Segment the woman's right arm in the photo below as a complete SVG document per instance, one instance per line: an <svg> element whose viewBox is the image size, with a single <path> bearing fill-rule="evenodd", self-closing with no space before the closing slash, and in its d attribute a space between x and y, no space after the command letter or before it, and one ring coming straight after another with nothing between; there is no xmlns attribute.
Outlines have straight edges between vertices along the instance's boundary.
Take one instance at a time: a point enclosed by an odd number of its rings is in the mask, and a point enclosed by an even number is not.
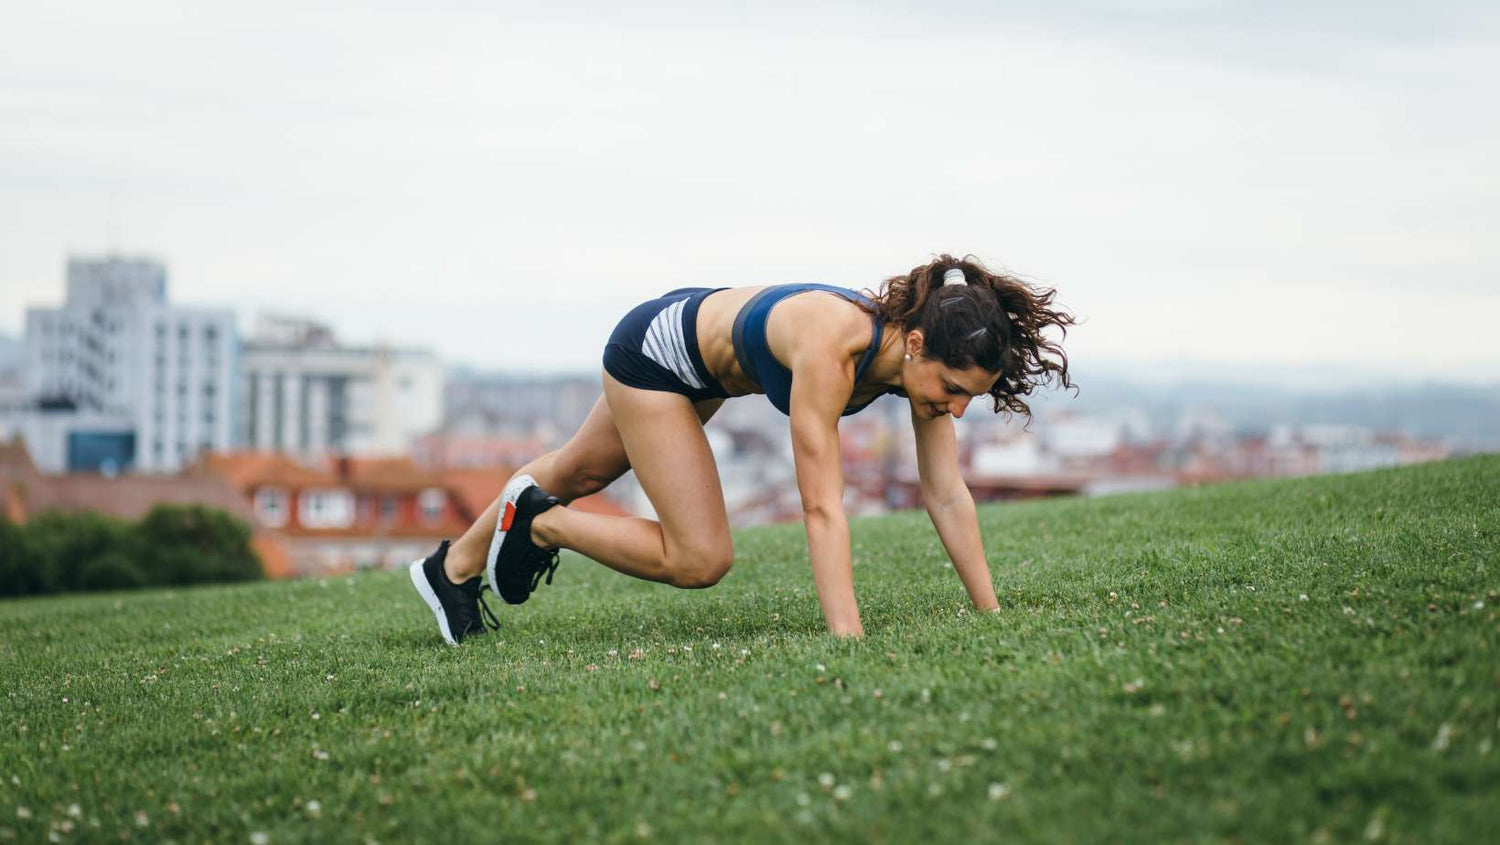
<svg viewBox="0 0 1500 845"><path fill-rule="evenodd" d="M853 376L847 362L828 352L812 351L793 361L790 400L791 434L796 474L803 507L811 564L817 593L830 631L839 636L862 636L863 631L853 588L849 528L842 504L843 488L838 422L852 392Z"/></svg>

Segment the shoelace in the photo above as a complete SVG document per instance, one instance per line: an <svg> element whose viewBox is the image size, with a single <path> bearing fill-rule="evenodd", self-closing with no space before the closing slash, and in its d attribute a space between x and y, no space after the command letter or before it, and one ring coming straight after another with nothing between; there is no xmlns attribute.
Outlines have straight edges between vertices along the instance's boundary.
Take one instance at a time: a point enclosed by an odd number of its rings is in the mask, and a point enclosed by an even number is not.
<svg viewBox="0 0 1500 845"><path fill-rule="evenodd" d="M480 620L483 625L491 630L499 630L501 626L499 620L488 606L482 590L477 597L481 613Z"/></svg>
<svg viewBox="0 0 1500 845"><path fill-rule="evenodd" d="M559 564L559 549L541 549L534 560L536 565L531 578L530 588L533 592L541 582L544 572L546 576L546 583L550 585L554 574Z"/></svg>
<svg viewBox="0 0 1500 845"><path fill-rule="evenodd" d="M473 599L478 607L480 612L477 617L482 626L491 630L499 630L500 622L488 605L481 586L471 593L468 589L463 590L466 596ZM465 616L464 629L466 633L472 626L472 622L477 618L468 606L461 606Z"/></svg>

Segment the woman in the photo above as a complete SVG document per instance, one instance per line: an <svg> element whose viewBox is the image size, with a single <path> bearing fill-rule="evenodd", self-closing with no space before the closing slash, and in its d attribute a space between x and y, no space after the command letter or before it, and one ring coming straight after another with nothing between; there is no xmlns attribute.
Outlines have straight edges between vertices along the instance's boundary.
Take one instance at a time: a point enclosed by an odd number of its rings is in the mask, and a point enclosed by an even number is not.
<svg viewBox="0 0 1500 845"><path fill-rule="evenodd" d="M796 474L802 500L814 582L829 629L837 636L861 636L862 628L852 584L849 529L843 510L838 420L890 392L909 400L924 503L973 605L982 612L998 610L972 501L957 465L954 424L975 396L990 395L995 412L1030 414L1022 397L1052 378L1069 387L1066 355L1042 330L1075 324L1068 312L1050 309L1054 293L946 254L888 282L878 297L817 283L741 288L682 288L638 306L614 329L604 352L603 395L571 441L520 469L497 499L459 540L410 565L410 575L450 644L499 624L481 598L481 573L508 604L525 602L544 574L550 584L560 548L569 548L625 574L686 588L710 587L724 576L733 560L731 535L714 459L702 427L727 398L762 392L789 417ZM600 491L632 467L660 521L583 513L565 507L571 500Z"/></svg>

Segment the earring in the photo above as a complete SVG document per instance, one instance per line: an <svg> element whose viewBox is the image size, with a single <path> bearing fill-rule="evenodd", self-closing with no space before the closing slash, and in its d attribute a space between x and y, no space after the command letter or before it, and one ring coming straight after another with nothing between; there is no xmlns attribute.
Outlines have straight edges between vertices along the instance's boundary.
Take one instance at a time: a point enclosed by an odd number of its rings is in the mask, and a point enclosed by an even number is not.
<svg viewBox="0 0 1500 845"><path fill-rule="evenodd" d="M910 353L906 353L905 356L905 360L911 360L911 356Z"/></svg>

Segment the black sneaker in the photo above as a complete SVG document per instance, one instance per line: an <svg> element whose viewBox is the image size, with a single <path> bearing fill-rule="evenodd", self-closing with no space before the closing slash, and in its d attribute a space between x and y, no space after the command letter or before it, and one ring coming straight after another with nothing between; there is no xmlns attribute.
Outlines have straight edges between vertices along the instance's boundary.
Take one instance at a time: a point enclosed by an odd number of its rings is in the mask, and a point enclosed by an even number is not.
<svg viewBox="0 0 1500 845"><path fill-rule="evenodd" d="M442 635L448 643L455 646L466 637L486 633L487 628L500 628L498 620L482 600L482 578L476 576L460 584L451 583L444 570L444 561L450 542L444 539L436 551L425 559L414 561L409 568L410 577L417 591L435 614Z"/></svg>
<svg viewBox="0 0 1500 845"><path fill-rule="evenodd" d="M515 477L507 486L502 495L502 510L487 558L487 573L490 586L506 603L519 604L525 602L538 585L544 572L549 585L558 563L558 550L541 548L532 542L530 529L534 517L559 504L560 500L541 489L529 474Z"/></svg>

